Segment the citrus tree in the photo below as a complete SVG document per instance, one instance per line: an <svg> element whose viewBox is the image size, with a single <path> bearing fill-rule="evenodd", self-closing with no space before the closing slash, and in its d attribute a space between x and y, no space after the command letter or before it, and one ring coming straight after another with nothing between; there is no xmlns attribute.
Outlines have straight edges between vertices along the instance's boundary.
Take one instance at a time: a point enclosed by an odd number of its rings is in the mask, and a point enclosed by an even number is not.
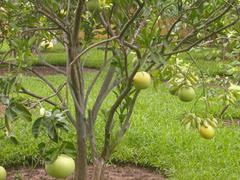
<svg viewBox="0 0 240 180"><path fill-rule="evenodd" d="M136 101L141 91L149 87L152 81L156 88L160 82L168 82L170 86L170 92L178 95L180 100L187 102L191 101L196 97L194 86L200 82L198 75L191 71L192 66L197 63L186 64L176 57L179 53L188 52L191 57L191 49L202 44L224 30L234 25L238 20L239 7L238 1L232 0L222 1L210 0L189 0L167 1L155 0L148 1L138 0L63 0L59 1L51 0L21 0L16 1L1 0L0 5L0 11L1 43L8 43L9 51L1 53L1 64L9 68L11 73L0 80L1 90L1 103L5 105L4 129L8 137L17 142L10 124L17 119L24 119L31 122L34 109L40 108L40 116L33 121L32 131L34 137L38 137L41 131L45 131L55 146L48 149L45 141L38 146L43 158L50 164L56 160L61 161L64 157L57 159L59 154L73 155L76 162L75 179L82 180L87 179L87 158L90 153L94 168L94 179L102 179L105 165L128 129ZM49 46L52 39L55 39L64 46L67 55L65 72L41 59L43 63L61 74L65 77L65 82L56 87L52 82L32 68L33 47L40 44ZM85 56L88 52L101 47L104 52L103 63L89 84L86 83L86 74L84 70ZM21 82L23 72L30 72L42 81L46 86L52 90L52 94L44 97L25 88ZM209 126L200 127L205 123L191 113L190 118L194 119L189 125L189 117L186 122L187 126L194 125L199 128L203 137L211 138L213 134L212 128L205 133ZM104 119L104 140L102 144L96 144L96 134L102 134L94 129L96 123L99 118ZM76 131L76 143L66 141L61 135L61 131L68 131L70 125ZM111 107L106 108L103 104L111 94L115 97ZM101 83L100 89L92 94L96 83ZM43 108L44 103L51 105L52 109ZM74 110L69 109L72 101L74 105ZM95 98L94 102L89 102L90 97ZM95 39L97 35L102 35L100 39ZM208 122L214 124L214 118ZM50 172L53 176L58 177L55 173ZM47 170L51 169L47 163ZM89 142L90 149L86 148ZM104 76L103 80L99 76ZM56 97L57 101L52 100Z"/></svg>

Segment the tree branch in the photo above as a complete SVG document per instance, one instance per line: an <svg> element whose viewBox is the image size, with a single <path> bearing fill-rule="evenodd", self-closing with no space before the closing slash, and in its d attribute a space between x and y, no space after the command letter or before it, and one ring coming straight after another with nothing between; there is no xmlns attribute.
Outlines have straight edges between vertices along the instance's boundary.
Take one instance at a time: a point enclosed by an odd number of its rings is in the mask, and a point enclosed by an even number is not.
<svg viewBox="0 0 240 180"><path fill-rule="evenodd" d="M83 12L83 8L85 3L85 0L78 0L76 11L74 21L74 25L73 29L72 38L73 42L78 43L77 38L78 40L78 35L80 28L81 17Z"/></svg>
<svg viewBox="0 0 240 180"><path fill-rule="evenodd" d="M121 40L123 36L129 27L134 21L138 16L143 8L145 3L144 1L143 3L141 3L139 4L139 8L137 10L131 18L130 20L129 18L129 20L124 26L119 35L119 39Z"/></svg>
<svg viewBox="0 0 240 180"><path fill-rule="evenodd" d="M44 101L51 105L56 106L58 106L57 103L54 102L50 100L49 99L54 96L51 95L51 97L46 97L40 96L22 87L20 91L20 93L26 94L30 96L40 100L41 102Z"/></svg>
<svg viewBox="0 0 240 180"><path fill-rule="evenodd" d="M194 30L188 35L181 40L173 50L174 51L180 48L183 43L189 38L191 37L204 28L208 26L212 23L216 21L216 20L221 18L223 16L230 10L232 6L230 5L228 5L220 14L215 17L211 18L212 19L207 19L204 24ZM206 38L203 38L203 40L204 40L221 31L233 25L238 21L239 17L238 18L238 19L229 25L225 26L225 28L219 28L222 30L213 33L213 34ZM196 44L197 43L194 43L194 47ZM199 41L202 42L202 40Z"/></svg>
<svg viewBox="0 0 240 180"><path fill-rule="evenodd" d="M114 115L117 109L121 103L122 101L130 91L132 87L132 81L134 77L140 66L140 60L138 59L137 65L134 68L127 81L126 87L124 89L121 93L117 98L115 102L112 106L110 110L109 111L107 120L105 128L105 132L104 145L103 149L102 154L101 153L102 158L106 160L108 157L110 152L109 151L109 147L110 139L111 135L110 132L112 125L114 117ZM142 57L138 57L140 58Z"/></svg>
<svg viewBox="0 0 240 180"><path fill-rule="evenodd" d="M66 33L69 35L68 28L67 30L65 24L56 14L52 13L54 11L50 10L42 4L37 1L35 5L36 5L38 12L39 12L44 15L48 18L54 23L61 29Z"/></svg>
<svg viewBox="0 0 240 180"><path fill-rule="evenodd" d="M58 27L31 27L33 28L28 28L23 31L22 33L32 32L39 31L46 31L57 30L61 29Z"/></svg>
<svg viewBox="0 0 240 180"><path fill-rule="evenodd" d="M44 65L49 67L56 71L57 72L66 76L66 72L62 70L56 66L53 65L42 59L39 60L44 64Z"/></svg>
<svg viewBox="0 0 240 180"><path fill-rule="evenodd" d="M135 104L135 103L140 92L139 90L137 91L136 91L134 95L128 111L123 125L120 130L116 133L116 139L111 143L113 144L109 145L109 150L110 154L113 153L113 152L115 148L119 143L126 132L130 125L130 120Z"/></svg>
<svg viewBox="0 0 240 180"><path fill-rule="evenodd" d="M82 56L86 53L93 48L94 48L102 44L104 44L114 40L120 37L118 36L114 36L110 38L99 42L93 44L89 46L85 49L81 51L81 53L77 55L74 59L69 65L71 66L78 61L81 56Z"/></svg>
<svg viewBox="0 0 240 180"><path fill-rule="evenodd" d="M174 47L175 50L171 52L163 54L163 56L169 56L175 54L176 54L190 50L191 48L199 44L205 40L218 33L232 26L238 22L239 18L237 19L231 23L221 28L220 28L213 32L207 35L203 38L199 40L198 40L187 47L179 50L176 50L180 47L178 45L175 49Z"/></svg>

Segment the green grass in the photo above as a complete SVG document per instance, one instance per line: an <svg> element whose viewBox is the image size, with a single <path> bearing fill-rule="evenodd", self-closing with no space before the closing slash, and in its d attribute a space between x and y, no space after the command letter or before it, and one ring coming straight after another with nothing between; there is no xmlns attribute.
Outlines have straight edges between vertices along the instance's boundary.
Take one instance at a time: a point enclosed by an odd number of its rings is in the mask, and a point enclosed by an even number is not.
<svg viewBox="0 0 240 180"><path fill-rule="evenodd" d="M48 62L48 63L61 66L66 65L66 62L67 56L65 52L61 51L60 52L50 51L51 52L46 52L41 55L42 56L36 57L34 59L33 64L36 65L40 65L42 64L41 59ZM84 66L90 68L98 68L103 64L104 58L104 51L97 49L95 49L90 52L86 54L82 57L82 61L84 62Z"/></svg>
<svg viewBox="0 0 240 180"><path fill-rule="evenodd" d="M67 54L64 52L64 48L60 44L56 44L53 49L42 49L40 55L32 55L34 56L29 59L33 62L30 64L37 65L41 65L43 64L41 60L41 59L48 62L49 63L55 65L63 66L66 65ZM84 66L90 68L98 68L103 64L104 58L104 51L100 49L96 48L94 49L82 56L82 61L84 62ZM4 42L2 47L0 47L0 54L1 52L3 53L7 51L9 49L7 44L5 43ZM110 56L111 56L110 52L109 55Z"/></svg>
<svg viewBox="0 0 240 180"><path fill-rule="evenodd" d="M202 72L209 76L224 75L226 72L225 65L229 64L231 62L229 61L221 61L219 55L220 52L215 48L203 48L199 49L193 49L191 52L192 57L195 59L198 65ZM187 62L187 61L191 63L192 63L192 61L190 57L187 53L182 53L178 55ZM195 66L194 64L193 66Z"/></svg>
<svg viewBox="0 0 240 180"><path fill-rule="evenodd" d="M214 48L210 48L208 49L204 49L201 51L197 50L193 50L191 54L196 60L197 61L200 68L205 74L210 76L223 75L225 74L225 70L224 68L226 64L230 63L230 61L220 61L218 56L218 52ZM52 64L57 65L65 65L66 61L66 55L61 48L57 46L52 49L44 51L42 57L43 59ZM99 49L94 49L82 57L84 64L85 67L94 68L99 68L103 62L104 60L104 51ZM190 57L186 54L184 53L179 55L181 57L187 61L191 62L191 61ZM39 58L35 58L34 63L35 65L39 65L41 64L40 57ZM132 57L130 57L131 61Z"/></svg>
<svg viewBox="0 0 240 180"><path fill-rule="evenodd" d="M214 59L210 60L205 58L210 55L209 54L210 49L206 49L202 51L204 52L194 51L193 50L192 55L196 60L198 62L199 66L203 72L210 76L223 75L225 70L224 65L229 63L229 61L220 61L212 60L217 58L217 54L213 49L213 53L214 52L211 57ZM65 65L66 61L66 55L67 54L62 51L55 51L55 49L50 49L52 50L48 50L42 54L42 57L35 58L34 60L34 64L36 65L40 65L42 64L40 59L42 58L44 60L54 65ZM82 57L84 64L85 67L94 68L99 68L103 62L104 60L104 51L103 51L99 49L94 49ZM180 57L190 62L190 57L186 54L181 54ZM132 57L130 57L131 61Z"/></svg>
<svg viewBox="0 0 240 180"><path fill-rule="evenodd" d="M9 45L8 47L7 43L2 43L4 44L0 44L0 53L1 53L5 52L9 50Z"/></svg>
<svg viewBox="0 0 240 180"><path fill-rule="evenodd" d="M56 44L55 44L53 48L47 49L42 49L44 48L40 49L42 53L52 53L63 52L65 50L64 46L60 43Z"/></svg>
<svg viewBox="0 0 240 180"><path fill-rule="evenodd" d="M202 49L195 49L191 51L192 56L196 59L202 71L206 73L206 74L210 76L223 75L224 73L224 65L229 63L229 61L219 61L219 53L217 49L215 48L204 48L206 49L200 48ZM51 64L56 65L62 66L66 64L67 55L64 51L64 47L60 44L56 44L52 49L43 49L41 50L41 54L42 55L38 56L37 55L32 57L33 63L35 65L42 65L41 59L45 60L46 61ZM100 67L104 60L104 51L96 48L91 51L82 57L83 62L84 60L84 65L85 67L94 68L98 68ZM0 52L4 52L9 48L5 42L1 48L0 47ZM190 60L190 57L185 53L180 54L180 55L183 59Z"/></svg>
<svg viewBox="0 0 240 180"><path fill-rule="evenodd" d="M240 136L240 132L238 128L218 128L216 136L213 140L205 140L201 138L196 130L187 130L179 124L182 114L190 110L192 103L184 103L179 101L176 96L172 96L167 92L167 87L163 84L157 92L151 87L147 90L143 90L139 98L131 120L131 124L130 128L118 149L113 155L111 161L114 162L127 162L144 166L154 167L162 171L172 179L239 179L240 170L239 166L240 148L239 144ZM31 124L26 124L21 121L14 126L15 131L19 138L21 144L17 146L13 145L7 140L4 139L0 141L0 164L6 166L11 167L15 165L27 164L38 157L36 144L45 139L45 136L36 140L31 137ZM49 89L44 87L40 81L32 77L27 77L24 81L25 86L43 95L49 94ZM97 137L98 144L102 144L103 132L103 123L104 121L100 115L95 132L100 132ZM60 84L64 79L60 76L49 76L49 80L55 84ZM204 104L200 101L196 108L197 113L204 116ZM239 118L240 114L237 108L231 108L228 112L228 116L232 115ZM219 114L222 106L218 103L209 110L213 113ZM101 85L98 83L90 99L91 104L96 96L96 92ZM104 106L106 109L112 104L113 96L110 96ZM73 132L70 132L65 138L73 140ZM93 76L92 74L86 74L88 84Z"/></svg>

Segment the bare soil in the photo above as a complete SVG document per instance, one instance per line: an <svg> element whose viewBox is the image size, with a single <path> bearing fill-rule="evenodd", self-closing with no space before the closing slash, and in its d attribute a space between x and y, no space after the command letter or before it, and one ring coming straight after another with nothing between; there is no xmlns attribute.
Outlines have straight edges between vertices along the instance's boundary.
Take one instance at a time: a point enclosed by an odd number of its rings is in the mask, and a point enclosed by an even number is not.
<svg viewBox="0 0 240 180"><path fill-rule="evenodd" d="M116 166L110 165L112 166L107 166L105 172L105 179L108 180L162 180L166 179L163 175L159 174L155 171L149 169L143 168L138 167L130 165L124 166ZM57 180L54 178L52 178L48 176L43 168L39 168L32 170L29 168L21 168L17 170L9 170L8 172L8 176L7 180ZM92 175L93 167L89 165L88 172L88 179L90 180L92 179ZM73 176L66 179L69 180L73 180Z"/></svg>

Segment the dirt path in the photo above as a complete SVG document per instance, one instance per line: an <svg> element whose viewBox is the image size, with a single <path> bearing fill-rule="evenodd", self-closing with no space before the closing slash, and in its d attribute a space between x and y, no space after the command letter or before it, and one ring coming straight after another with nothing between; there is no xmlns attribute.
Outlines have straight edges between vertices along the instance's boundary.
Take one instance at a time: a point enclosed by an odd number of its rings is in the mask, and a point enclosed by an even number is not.
<svg viewBox="0 0 240 180"><path fill-rule="evenodd" d="M166 178L155 171L149 169L143 168L138 167L130 165L124 166L115 166L111 165L106 168L105 176L106 180L163 180ZM31 172L31 169L27 168L22 168L18 170L9 170L8 172L8 176L7 180L14 180L16 179L21 180L19 179L26 180L57 180L48 176L43 168L38 168ZM92 166L89 166L88 170L89 180L92 178L92 174L93 168ZM73 180L73 177L71 177L66 180Z"/></svg>

